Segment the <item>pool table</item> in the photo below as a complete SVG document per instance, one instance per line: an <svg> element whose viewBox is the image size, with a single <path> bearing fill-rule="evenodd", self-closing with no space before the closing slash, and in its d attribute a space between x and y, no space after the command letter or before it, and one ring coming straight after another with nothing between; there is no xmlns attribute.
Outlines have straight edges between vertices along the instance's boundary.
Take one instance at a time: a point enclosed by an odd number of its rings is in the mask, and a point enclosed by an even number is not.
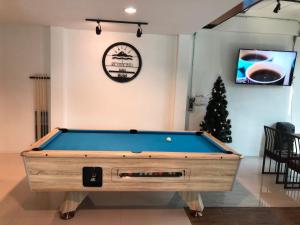
<svg viewBox="0 0 300 225"><path fill-rule="evenodd" d="M60 208L60 214L63 219L68 219L73 217L77 208L89 192L102 191L171 191L178 192L189 208L197 214L201 214L204 207L200 193L202 191L231 191L241 157L242 156L207 133L201 132L140 131L136 130L81 130L56 128L32 145L30 149L22 152L25 167L31 191L66 191L65 199Z"/></svg>

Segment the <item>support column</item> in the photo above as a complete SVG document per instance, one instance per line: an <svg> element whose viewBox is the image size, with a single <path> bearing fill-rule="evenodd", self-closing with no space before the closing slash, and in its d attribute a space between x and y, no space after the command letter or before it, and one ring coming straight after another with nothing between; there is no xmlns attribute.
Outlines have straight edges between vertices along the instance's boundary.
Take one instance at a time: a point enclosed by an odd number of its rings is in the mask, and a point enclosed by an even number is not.
<svg viewBox="0 0 300 225"><path fill-rule="evenodd" d="M78 207L86 197L89 194L86 192L67 192L65 195L65 199L63 203L61 204L60 209L59 208L61 218L67 220L73 218Z"/></svg>
<svg viewBox="0 0 300 225"><path fill-rule="evenodd" d="M182 200L184 200L189 208L194 214L195 212L195 216L202 216L202 213L204 209L204 206L201 195L199 192L179 192L177 193L181 196Z"/></svg>

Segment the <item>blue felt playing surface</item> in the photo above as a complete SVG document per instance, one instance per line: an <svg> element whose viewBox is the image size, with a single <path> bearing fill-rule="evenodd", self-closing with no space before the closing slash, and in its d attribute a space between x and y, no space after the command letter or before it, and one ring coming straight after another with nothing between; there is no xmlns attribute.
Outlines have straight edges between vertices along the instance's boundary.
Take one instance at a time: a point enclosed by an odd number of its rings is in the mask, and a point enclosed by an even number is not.
<svg viewBox="0 0 300 225"><path fill-rule="evenodd" d="M152 152L206 152L215 153L224 152L224 150L205 136L198 136L193 132L162 132L140 131L136 134L132 134L127 131L99 131L77 130L69 130L66 132L59 132L47 142L39 147L44 150L84 150L113 151ZM171 137L172 141L170 142L166 141L166 137Z"/></svg>

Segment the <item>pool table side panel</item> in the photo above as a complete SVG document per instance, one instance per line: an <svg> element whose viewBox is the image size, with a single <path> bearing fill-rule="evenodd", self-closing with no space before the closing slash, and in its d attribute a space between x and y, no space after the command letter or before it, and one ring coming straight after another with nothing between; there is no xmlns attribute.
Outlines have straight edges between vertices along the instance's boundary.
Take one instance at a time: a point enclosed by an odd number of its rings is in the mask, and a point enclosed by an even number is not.
<svg viewBox="0 0 300 225"><path fill-rule="evenodd" d="M230 191L233 183L239 162L239 158L235 159L132 159L134 158L116 159L84 158L71 158L23 157L27 168L27 174L31 185L31 189L35 191ZM131 168L138 168L143 171L152 168L163 168L172 169L183 168L187 169L189 175L188 180L168 178L157 178L153 179L145 178L137 179L125 179L118 182L111 176L115 176L113 172L113 168L120 168L124 169ZM82 182L82 168L86 166L99 166L103 168L103 188L91 188L83 187Z"/></svg>
<svg viewBox="0 0 300 225"><path fill-rule="evenodd" d="M243 158L242 154L241 156L240 154L240 160L238 160L237 165L235 169L235 175L234 175L232 184L231 189L232 190L234 186L234 183L238 174L239 166L240 168L241 161Z"/></svg>
<svg viewBox="0 0 300 225"><path fill-rule="evenodd" d="M27 157L22 157L23 159L24 166L27 177L28 178L27 181L31 190L33 189L31 183L30 177L29 176L30 172L30 168L28 168L29 164L27 162L29 161L25 158Z"/></svg>

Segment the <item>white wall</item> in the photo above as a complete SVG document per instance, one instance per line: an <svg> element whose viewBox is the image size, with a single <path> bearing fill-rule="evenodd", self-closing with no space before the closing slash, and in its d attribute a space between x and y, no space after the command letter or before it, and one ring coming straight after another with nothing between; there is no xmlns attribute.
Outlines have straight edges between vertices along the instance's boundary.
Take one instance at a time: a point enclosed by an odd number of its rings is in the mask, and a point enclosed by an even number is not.
<svg viewBox="0 0 300 225"><path fill-rule="evenodd" d="M65 101L66 95L65 97L66 89L65 85L66 73L66 41L64 28L56 27L55 28L51 27L50 30L50 41L51 45L50 50L50 58L51 78L50 82L51 82L50 110L50 126L52 129L56 127L66 127L65 115L66 109Z"/></svg>
<svg viewBox="0 0 300 225"><path fill-rule="evenodd" d="M173 128L174 81L176 72L177 44L177 37L164 35L149 35L145 34L141 39L136 38L135 34L104 32L99 36L95 35L95 31L65 29L52 27L51 30L51 65L52 101L60 101L59 105L64 105L63 110L56 110L62 108L52 105L51 114L52 118L59 118L52 121L52 127L63 126L76 128L103 129L128 129L132 128L143 129L156 129L161 130ZM103 71L101 62L104 51L112 44L121 41L127 42L134 45L140 52L143 62L143 66L139 76L132 81L127 83L117 83L109 79ZM60 56L59 60L55 60L56 56Z"/></svg>
<svg viewBox="0 0 300 225"><path fill-rule="evenodd" d="M284 28L283 34L269 34L269 31L276 29L280 33L280 29L274 21L269 21L269 30L265 29L263 34L259 26L257 32L228 32L227 30L235 30L240 26L245 30L247 26L250 22L241 21L241 25L237 26L237 21L233 21L230 27L230 20L224 26L219 27L218 30L203 30L197 33L195 43L194 71L192 89L192 94L197 95L202 94L209 95L216 77L221 74L227 89L227 93L229 117L232 121L232 130L233 142L231 146L244 155L250 155L254 156L259 155L262 149L263 137L263 125L272 125L279 121L285 121L290 122L292 117L290 108L292 91L300 93L300 87L295 86L291 87L263 86L254 86L236 85L234 80L236 72L236 66L239 48L248 48L282 50L292 50L293 46L293 34L286 35L287 28ZM194 112L190 113L189 128L192 130L199 129L199 124L202 120L206 112L206 105L200 107L196 107ZM295 107L294 117L300 114ZM255 19L254 23L258 26L260 23ZM294 105L296 105L296 98L294 98ZM300 75L298 71L295 76Z"/></svg>
<svg viewBox="0 0 300 225"><path fill-rule="evenodd" d="M34 122L33 99L33 86L29 76L34 73L49 73L49 48L50 44L49 37L49 28L38 26L7 26L1 25L0 28L0 68L0 121L1 125L0 136L0 152L19 152L29 146L34 140Z"/></svg>
<svg viewBox="0 0 300 225"><path fill-rule="evenodd" d="M186 127L186 117L187 101L191 76L192 76L192 66L193 50L194 44L193 46L194 35L180 35L178 39L177 62L176 76L174 92L174 105L173 130L184 130Z"/></svg>

